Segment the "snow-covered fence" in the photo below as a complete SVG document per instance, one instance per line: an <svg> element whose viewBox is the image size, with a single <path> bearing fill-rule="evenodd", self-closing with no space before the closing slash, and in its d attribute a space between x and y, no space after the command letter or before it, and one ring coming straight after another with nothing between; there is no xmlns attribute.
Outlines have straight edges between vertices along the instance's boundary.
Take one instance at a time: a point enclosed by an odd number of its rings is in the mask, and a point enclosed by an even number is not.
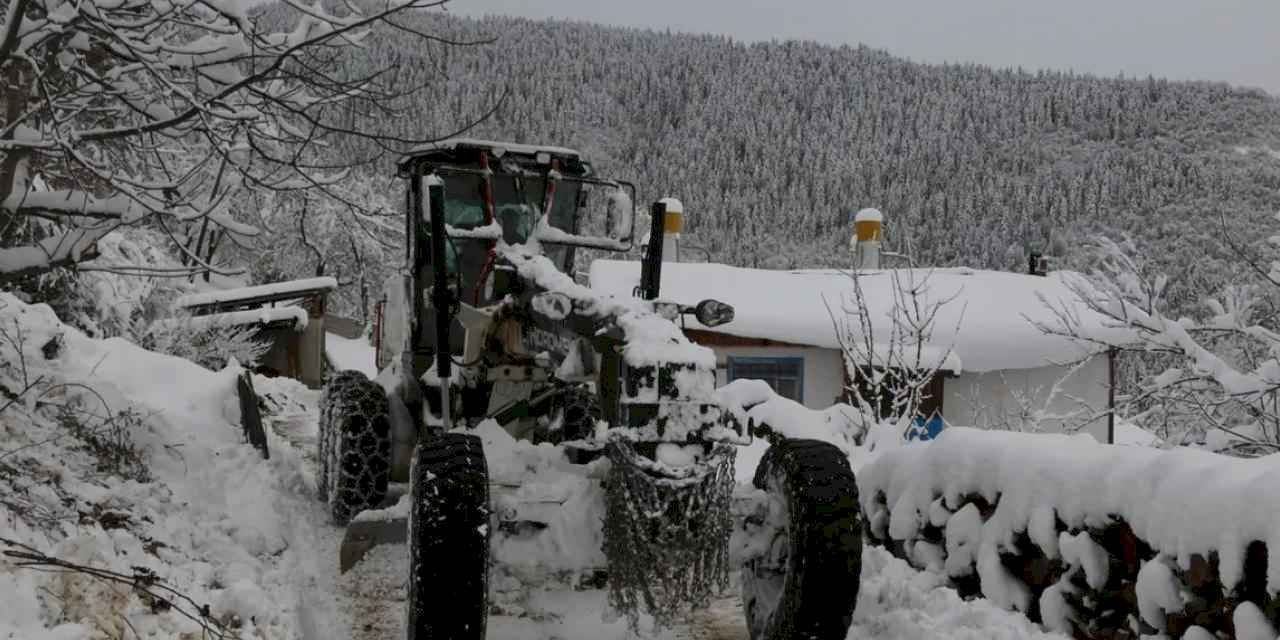
<svg viewBox="0 0 1280 640"><path fill-rule="evenodd" d="M1268 562L1268 549L1280 546L1280 456L1246 460L1193 450L1164 450L1096 444L1091 438L951 428L934 442L915 444L885 452L859 472L859 486L868 537L918 567L946 574L963 595L985 597L1004 607L1021 611L1049 628L1084 638L1125 637L1158 633L1199 640L1220 632L1236 638L1276 638L1280 619L1280 562Z"/></svg>

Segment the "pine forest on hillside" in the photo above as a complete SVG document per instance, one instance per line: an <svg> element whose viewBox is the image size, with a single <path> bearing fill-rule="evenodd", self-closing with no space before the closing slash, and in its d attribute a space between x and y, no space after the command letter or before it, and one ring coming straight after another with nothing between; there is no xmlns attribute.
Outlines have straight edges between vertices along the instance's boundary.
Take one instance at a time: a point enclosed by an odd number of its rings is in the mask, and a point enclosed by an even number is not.
<svg viewBox="0 0 1280 640"><path fill-rule="evenodd" d="M690 242L709 248L713 260L737 265L786 268L847 265L848 213L872 205L888 213L887 242L925 265L1022 269L1031 249L1074 258L1072 248L1093 234L1132 235L1174 279L1173 297L1189 304L1197 290L1228 275L1234 251L1220 240L1224 217L1235 239L1249 238L1280 205L1280 102L1264 93L1220 84L1098 78L1062 73L916 64L869 48L832 47L802 42L745 44L725 38L500 17L472 20L431 15L422 17L423 26L458 41L496 37L494 44L469 47L408 47L405 33L382 33L364 63L394 69L400 82L427 85L415 114L397 123L407 132L451 132L504 99L490 118L466 133L471 136L565 145L584 151L603 174L637 182L642 202L673 194L685 202Z"/></svg>
<svg viewBox="0 0 1280 640"><path fill-rule="evenodd" d="M1166 298L1178 312L1198 312L1200 297L1246 269L1239 259L1241 248L1267 237L1268 216L1280 208L1280 101L1262 92L1220 84L1103 78L1045 71L999 70L973 65L924 65L864 47L834 47L804 42L741 43L722 36L686 35L567 22L495 17L467 20L429 11L397 16L406 29L383 26L358 49L346 50L339 73L351 79L375 77L401 94L384 104L351 100L334 107L343 126L380 131L379 136L335 136L307 151L358 165L343 181L312 191L245 190L225 199L221 220L243 222L267 232L257 237L239 236L225 225L194 224L184 231L187 249L226 267L247 266L251 282L334 274L342 285L332 310L366 321L385 275L400 255L402 185L395 181L393 159L406 142L455 135L574 147L585 153L601 175L637 183L640 206L667 195L681 198L687 210L686 243L706 248L712 261L767 268L848 267L849 214L866 206L886 211L888 248L909 255L917 265L1023 270L1031 250L1055 255L1060 266L1085 269L1095 253L1083 250L1092 236L1131 237L1171 282ZM154 229L134 232L118 262L136 261L139 253L156 265ZM287 22L288 6L274 5L256 8L263 26ZM20 227L0 229L0 244L29 241L41 232ZM54 301L57 308L95 303Z"/></svg>

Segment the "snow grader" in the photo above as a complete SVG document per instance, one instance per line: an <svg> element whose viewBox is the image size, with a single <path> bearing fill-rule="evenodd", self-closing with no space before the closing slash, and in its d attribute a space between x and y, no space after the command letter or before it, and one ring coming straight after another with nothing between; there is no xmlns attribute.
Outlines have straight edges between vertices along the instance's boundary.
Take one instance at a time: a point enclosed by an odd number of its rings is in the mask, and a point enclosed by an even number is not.
<svg viewBox="0 0 1280 640"><path fill-rule="evenodd" d="M328 376L321 401L318 488L336 524L348 526L343 552L345 566L381 536L407 541L407 635L412 640L471 640L485 637L496 547L570 526L594 535L557 534L557 540L598 540L604 565L591 571L595 584L608 587L610 605L635 623L642 612L662 625L724 591L735 573L741 580L746 627L752 640L844 638L857 598L862 533L854 477L841 450L822 441L787 439L747 417L747 409L716 389L714 353L687 340L681 328L685 315L710 328L733 320L733 309L712 299L688 307L659 299L663 232L673 200L653 204L651 240L643 250L641 281L632 299L599 296L572 277L581 253L624 252L633 248L635 187L626 182L598 178L581 154L564 148L457 139L422 147L400 159L398 175L404 180L406 252L403 267L389 282L378 312L376 381L350 370ZM517 441L550 447L564 473L577 476L602 510L575 513L537 491L492 479L480 430L499 428ZM753 477L756 489L735 489L733 467L737 448L757 437L772 443ZM391 507L387 488L408 485Z"/></svg>

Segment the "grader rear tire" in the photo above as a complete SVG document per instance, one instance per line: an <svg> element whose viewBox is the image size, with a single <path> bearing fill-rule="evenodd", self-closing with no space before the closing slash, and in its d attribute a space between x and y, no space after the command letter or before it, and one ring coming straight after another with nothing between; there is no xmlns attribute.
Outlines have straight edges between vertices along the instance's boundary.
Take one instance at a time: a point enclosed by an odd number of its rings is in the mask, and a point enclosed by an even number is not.
<svg viewBox="0 0 1280 640"><path fill-rule="evenodd" d="M476 436L457 433L445 433L428 439L415 448L411 477L412 498L409 531L410 562L407 622L409 640L482 640L485 636L488 607L488 567L490 534L488 473L480 439Z"/></svg>
<svg viewBox="0 0 1280 640"><path fill-rule="evenodd" d="M837 447L820 440L785 440L768 449L754 477L754 486L768 492L773 526L764 527L768 547L763 555L748 559L742 571L744 606L751 640L842 640L847 634L857 600L861 570L861 525L855 477L845 456Z"/></svg>
<svg viewBox="0 0 1280 640"><path fill-rule="evenodd" d="M318 457L319 463L318 494L328 502L333 523L344 526L360 511L379 507L386 495L390 472L391 447L387 397L382 387L357 371L342 371L327 382L322 393Z"/></svg>

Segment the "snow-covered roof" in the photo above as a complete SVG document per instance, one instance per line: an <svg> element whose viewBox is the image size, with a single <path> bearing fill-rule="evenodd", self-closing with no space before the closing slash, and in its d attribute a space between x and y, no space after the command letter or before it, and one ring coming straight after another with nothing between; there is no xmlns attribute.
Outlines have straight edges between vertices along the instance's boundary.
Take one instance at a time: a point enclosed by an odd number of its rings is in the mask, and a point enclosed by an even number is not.
<svg viewBox="0 0 1280 640"><path fill-rule="evenodd" d="M499 156L506 152L531 155L543 152L556 156L566 156L579 157L580 153L575 150L562 147L542 145L533 145L469 138L453 138L426 144L412 148L403 156L402 160L432 151L449 150L460 148L480 148L490 150L494 155Z"/></svg>
<svg viewBox="0 0 1280 640"><path fill-rule="evenodd" d="M1081 328L1091 336L1120 343L1126 334L1105 325L1102 317L1088 310L1066 284L1075 274L1060 271L1044 276L957 268L862 271L860 281L870 312L874 340L885 340L890 336L895 274L899 282L923 287L921 301L944 302L934 320L930 351L952 351L943 368L954 371L989 371L1031 368L1072 361L1102 349L1098 346L1042 332L1032 322L1057 326L1057 316L1046 301L1060 308L1065 304L1080 317ZM854 285L849 272L840 270L762 270L707 263L663 263L659 298L690 305L711 297L734 306L735 320L712 330L688 316L685 326L734 336L756 338L835 349L840 347L832 314L842 321L851 315L843 310L852 305ZM590 286L604 294L629 297L640 282L640 262L596 260L590 268Z"/></svg>
<svg viewBox="0 0 1280 640"><path fill-rule="evenodd" d="M204 315L193 317L186 321L193 327L200 328L216 326L242 326L256 324L264 326L277 323L287 323L296 331L301 331L308 326L308 315L306 310L296 306L285 306L254 309Z"/></svg>
<svg viewBox="0 0 1280 640"><path fill-rule="evenodd" d="M306 279L294 280L240 288L208 291L182 296L175 302L175 306L181 308L201 307L236 303L250 301L265 301L287 299L291 297L301 297L315 293L332 291L337 288L337 281L331 277L318 277Z"/></svg>

